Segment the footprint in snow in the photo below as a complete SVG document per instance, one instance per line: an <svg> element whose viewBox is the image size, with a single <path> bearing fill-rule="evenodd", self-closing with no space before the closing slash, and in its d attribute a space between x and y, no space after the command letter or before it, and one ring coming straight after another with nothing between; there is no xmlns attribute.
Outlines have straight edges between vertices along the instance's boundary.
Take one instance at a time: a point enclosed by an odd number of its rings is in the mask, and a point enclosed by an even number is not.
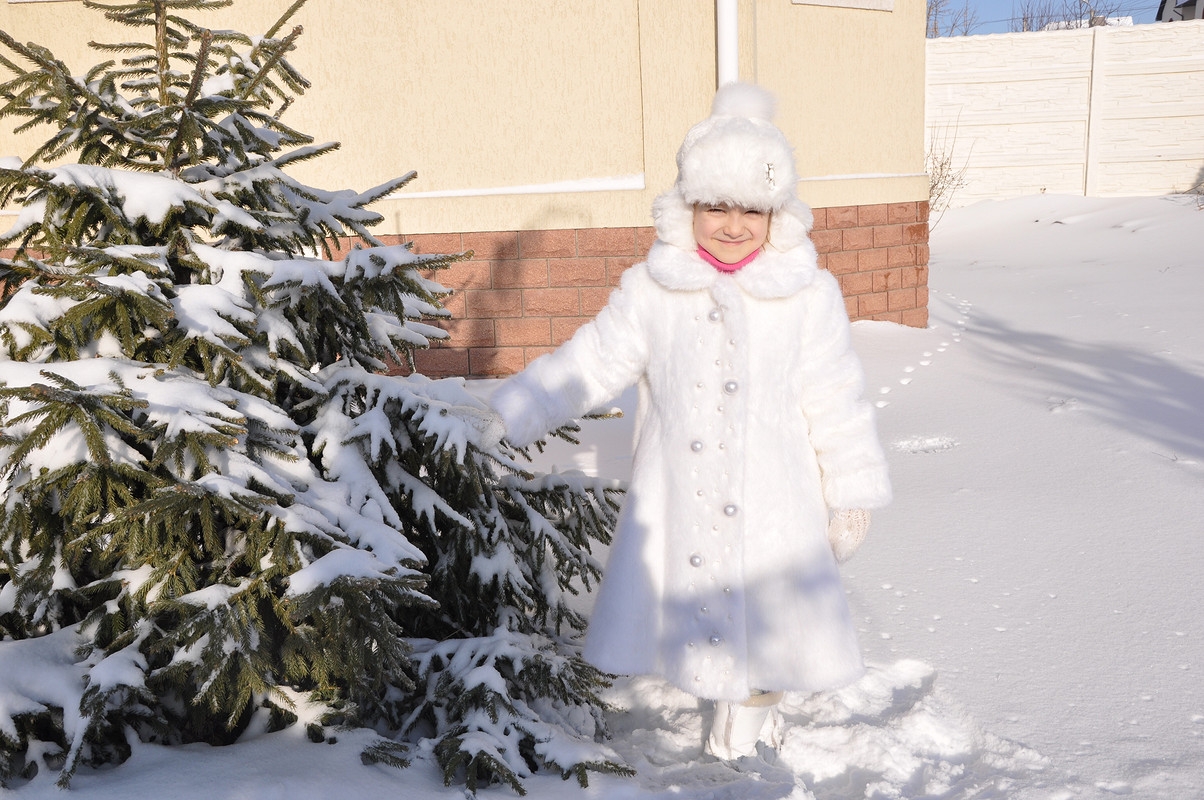
<svg viewBox="0 0 1204 800"><path fill-rule="evenodd" d="M942 452L950 450L958 446L958 442L950 437L942 436L917 436L894 442L893 447L896 451L913 454Z"/></svg>
<svg viewBox="0 0 1204 800"><path fill-rule="evenodd" d="M1050 413L1059 413L1079 410L1080 404L1077 398L1071 397L1047 397L1048 409Z"/></svg>

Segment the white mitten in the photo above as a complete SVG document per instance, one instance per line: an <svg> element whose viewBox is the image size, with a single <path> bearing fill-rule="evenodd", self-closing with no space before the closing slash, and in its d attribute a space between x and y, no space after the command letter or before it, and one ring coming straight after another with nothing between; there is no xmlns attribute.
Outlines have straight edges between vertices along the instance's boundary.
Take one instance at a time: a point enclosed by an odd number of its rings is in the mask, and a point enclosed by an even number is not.
<svg viewBox="0 0 1204 800"><path fill-rule="evenodd" d="M864 540L870 524L871 515L869 510L860 509L835 510L828 526L828 539L837 563L844 563L854 554Z"/></svg>
<svg viewBox="0 0 1204 800"><path fill-rule="evenodd" d="M477 433L476 439L473 443L480 451L491 451L497 447L506 434L505 426L500 415L491 410L483 410L468 406L457 406L454 412L471 425Z"/></svg>

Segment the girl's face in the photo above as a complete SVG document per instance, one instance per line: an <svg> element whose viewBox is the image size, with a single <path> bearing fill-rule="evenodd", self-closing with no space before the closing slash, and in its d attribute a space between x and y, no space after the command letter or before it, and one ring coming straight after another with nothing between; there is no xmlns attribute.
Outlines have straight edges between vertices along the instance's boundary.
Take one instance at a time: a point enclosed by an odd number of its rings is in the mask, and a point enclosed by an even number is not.
<svg viewBox="0 0 1204 800"><path fill-rule="evenodd" d="M693 228L696 242L718 260L727 264L735 264L752 254L766 242L769 226L769 213L740 207L695 205Z"/></svg>

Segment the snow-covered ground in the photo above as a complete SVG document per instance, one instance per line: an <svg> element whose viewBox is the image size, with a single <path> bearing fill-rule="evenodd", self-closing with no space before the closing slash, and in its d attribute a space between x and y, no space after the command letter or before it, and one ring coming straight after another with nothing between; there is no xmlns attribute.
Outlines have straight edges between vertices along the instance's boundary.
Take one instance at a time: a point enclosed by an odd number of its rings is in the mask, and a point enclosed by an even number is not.
<svg viewBox="0 0 1204 800"><path fill-rule="evenodd" d="M1114 797L1185 800L1204 797L1204 362L1204 214L1194 198L1093 199L1041 196L951 210L932 233L930 326L924 330L861 322L854 327L892 465L897 501L876 515L867 544L843 570L870 670L856 686L820 697L787 696L778 758L727 766L700 755L707 705L649 678L622 679L613 689L615 746L639 771L633 779L594 776L588 791L547 775L528 780L529 797L652 800L831 800L853 798L1064 800ZM315 745L292 733L265 736L231 747L139 748L126 766L76 775L72 792L90 800L126 798L463 798L463 788L444 788L428 753L405 771L359 763L365 734L349 732L332 745ZM629 421L586 422L583 448L553 447L545 463L626 477ZM18 798L62 797L51 775L11 793Z"/></svg>

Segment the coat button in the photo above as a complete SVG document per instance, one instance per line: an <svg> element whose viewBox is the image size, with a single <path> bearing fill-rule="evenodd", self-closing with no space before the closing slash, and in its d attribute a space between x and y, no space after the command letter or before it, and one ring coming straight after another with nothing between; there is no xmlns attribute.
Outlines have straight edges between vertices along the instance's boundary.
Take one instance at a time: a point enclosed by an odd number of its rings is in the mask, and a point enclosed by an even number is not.
<svg viewBox="0 0 1204 800"><path fill-rule="evenodd" d="M691 443L690 447L693 452L697 453L702 451L704 447L703 441L696 440Z"/></svg>
<svg viewBox="0 0 1204 800"><path fill-rule="evenodd" d="M739 387L738 383L734 380L730 380L724 383L723 389L729 395L737 393Z"/></svg>
<svg viewBox="0 0 1204 800"><path fill-rule="evenodd" d="M721 636L716 633L709 638L709 642L712 646L717 647L722 644L723 640Z"/></svg>
<svg viewBox="0 0 1204 800"><path fill-rule="evenodd" d="M708 313L707 317L709 321L714 322L718 322L722 320L722 314L721 310L717 308L712 308Z"/></svg>
<svg viewBox="0 0 1204 800"><path fill-rule="evenodd" d="M697 553L695 553L690 556L689 560L691 565L695 567L700 567L703 565L704 561L703 557Z"/></svg>
<svg viewBox="0 0 1204 800"><path fill-rule="evenodd" d="M738 507L734 504L728 504L724 506L723 511L725 515L730 517L735 516L738 512Z"/></svg>

